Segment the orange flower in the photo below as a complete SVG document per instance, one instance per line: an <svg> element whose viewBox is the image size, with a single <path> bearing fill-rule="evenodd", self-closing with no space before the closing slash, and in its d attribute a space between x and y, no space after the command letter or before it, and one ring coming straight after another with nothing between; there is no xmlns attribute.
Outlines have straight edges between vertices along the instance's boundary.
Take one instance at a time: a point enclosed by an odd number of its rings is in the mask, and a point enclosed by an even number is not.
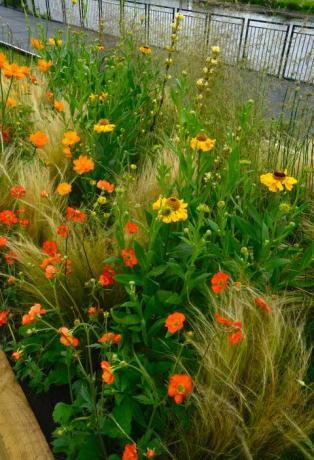
<svg viewBox="0 0 314 460"><path fill-rule="evenodd" d="M17 102L14 98L10 97L9 96L6 103L6 107L11 108L13 108L17 106Z"/></svg>
<svg viewBox="0 0 314 460"><path fill-rule="evenodd" d="M154 458L155 456L155 450L151 449L152 448L147 448L147 450L145 454L145 457L149 459Z"/></svg>
<svg viewBox="0 0 314 460"><path fill-rule="evenodd" d="M41 307L41 304L34 304L30 309L28 313L22 316L22 323L23 325L27 325L32 323L35 321L36 321L38 315L42 315L46 313L46 310Z"/></svg>
<svg viewBox="0 0 314 460"><path fill-rule="evenodd" d="M53 63L51 60L47 61L43 59L39 59L38 62L37 66L39 70L45 73L48 72L51 67L52 67Z"/></svg>
<svg viewBox="0 0 314 460"><path fill-rule="evenodd" d="M21 356L21 353L18 351L14 351L16 352L13 352L11 356L12 356L12 358L16 361L20 360Z"/></svg>
<svg viewBox="0 0 314 460"><path fill-rule="evenodd" d="M114 382L115 378L112 372L112 370L109 362L107 361L103 361L100 363L102 370L103 368L102 379L103 381L108 384L112 384Z"/></svg>
<svg viewBox="0 0 314 460"><path fill-rule="evenodd" d="M69 231L70 231L68 226L63 224L64 225L60 225L57 229L57 234L62 237L68 237L69 235Z"/></svg>
<svg viewBox="0 0 314 460"><path fill-rule="evenodd" d="M21 80L25 78L25 74L23 70L23 69L16 64L14 63L10 64L6 64L4 68L4 74L6 78L10 78L14 77L18 80Z"/></svg>
<svg viewBox="0 0 314 460"><path fill-rule="evenodd" d="M56 267L51 264L50 264L46 266L45 271L45 277L49 280L50 280L54 279L56 275L59 270Z"/></svg>
<svg viewBox="0 0 314 460"><path fill-rule="evenodd" d="M31 43L32 47L38 50L40 50L44 49L44 45L41 40L36 38L32 38L31 41Z"/></svg>
<svg viewBox="0 0 314 460"><path fill-rule="evenodd" d="M29 137L29 141L37 148L42 148L47 144L49 139L47 135L44 133L40 131L38 131L35 133L30 135Z"/></svg>
<svg viewBox="0 0 314 460"><path fill-rule="evenodd" d="M40 268L44 269L45 270L48 266L49 265L56 263L57 264L61 263L61 258L60 254L56 254L53 256L51 256L47 258L45 258L40 266Z"/></svg>
<svg viewBox="0 0 314 460"><path fill-rule="evenodd" d="M60 183L57 187L56 191L60 196L64 196L67 195L71 192L72 188L71 184L67 183Z"/></svg>
<svg viewBox="0 0 314 460"><path fill-rule="evenodd" d="M116 334L112 332L109 332L104 334L99 338L98 342L101 343L109 343L118 344L121 342L121 338L122 338L121 334Z"/></svg>
<svg viewBox="0 0 314 460"><path fill-rule="evenodd" d="M124 265L131 268L136 265L137 265L138 261L135 254L134 250L131 248L127 249L124 249L121 251L121 255L123 259Z"/></svg>
<svg viewBox="0 0 314 460"><path fill-rule="evenodd" d="M30 77L33 84L37 84L37 77L34 75L33 75Z"/></svg>
<svg viewBox="0 0 314 460"><path fill-rule="evenodd" d="M21 66L20 69L20 71L26 76L24 77L28 77L30 74L30 68L26 66Z"/></svg>
<svg viewBox="0 0 314 460"><path fill-rule="evenodd" d="M106 265L103 270L103 272L99 277L99 283L103 286L109 286L113 284L114 284L114 277L116 274L115 270L109 265Z"/></svg>
<svg viewBox="0 0 314 460"><path fill-rule="evenodd" d="M124 228L125 232L130 234L134 234L138 233L139 229L137 225L136 224L132 222L128 222L125 226Z"/></svg>
<svg viewBox="0 0 314 460"><path fill-rule="evenodd" d="M66 217L68 221L70 221L84 223L86 219L86 214L76 209L69 207L67 208Z"/></svg>
<svg viewBox="0 0 314 460"><path fill-rule="evenodd" d="M17 259L17 254L13 251L8 251L4 256L5 259L7 264L9 265L13 265Z"/></svg>
<svg viewBox="0 0 314 460"><path fill-rule="evenodd" d="M79 158L73 161L74 167L74 171L81 175L85 173L87 173L93 170L94 168L94 161L90 158L84 155L80 155Z"/></svg>
<svg viewBox="0 0 314 460"><path fill-rule="evenodd" d="M59 330L60 335L61 335L60 339L60 343L67 347L71 346L75 348L78 346L79 342L79 340L72 335L68 328L64 327L61 327Z"/></svg>
<svg viewBox="0 0 314 460"><path fill-rule="evenodd" d="M54 108L59 112L65 111L64 110L64 103L60 101L55 101L54 104Z"/></svg>
<svg viewBox="0 0 314 460"><path fill-rule="evenodd" d="M190 376L186 374L176 374L171 376L168 387L168 396L174 398L176 404L181 404L186 396L188 396L192 391L192 380Z"/></svg>
<svg viewBox="0 0 314 460"><path fill-rule="evenodd" d="M0 311L0 327L6 325L8 321L8 317L10 313L8 310L3 310L5 311Z"/></svg>
<svg viewBox="0 0 314 460"><path fill-rule="evenodd" d="M225 273L221 272L217 272L212 278L211 281L211 285L212 289L215 294L219 294L223 289L227 288L228 285L229 275Z"/></svg>
<svg viewBox="0 0 314 460"><path fill-rule="evenodd" d="M48 198L49 195L47 191L45 190L44 190L40 192L40 197L43 198Z"/></svg>
<svg viewBox="0 0 314 460"><path fill-rule="evenodd" d="M48 240L44 242L42 248L43 248L43 252L48 255L52 257L55 257L57 253L58 247L57 249L57 244L53 241L48 241Z"/></svg>
<svg viewBox="0 0 314 460"><path fill-rule="evenodd" d="M4 68L6 64L6 56L2 53L0 53L0 69Z"/></svg>
<svg viewBox="0 0 314 460"><path fill-rule="evenodd" d="M46 94L46 95L48 99L52 99L54 97L54 93L52 91L48 91Z"/></svg>
<svg viewBox="0 0 314 460"><path fill-rule="evenodd" d="M17 199L20 199L25 197L26 191L24 187L22 186L15 186L11 188L10 192L11 196Z"/></svg>
<svg viewBox="0 0 314 460"><path fill-rule="evenodd" d="M28 226L30 222L28 219L22 218L24 219L20 219L19 218L18 223L23 226Z"/></svg>
<svg viewBox="0 0 314 460"><path fill-rule="evenodd" d="M272 309L271 308L262 298L259 297L255 299L255 304L260 307L260 308L268 313L272 313Z"/></svg>
<svg viewBox="0 0 314 460"><path fill-rule="evenodd" d="M136 444L126 444L124 450L122 457L122 460L138 460L138 457L137 448Z"/></svg>
<svg viewBox="0 0 314 460"><path fill-rule="evenodd" d="M239 331L233 333L229 335L229 340L230 344L234 345L238 343L243 337L243 334L242 329L237 330Z"/></svg>
<svg viewBox="0 0 314 460"><path fill-rule="evenodd" d="M0 248L5 247L7 246L8 238L3 236L0 236Z"/></svg>
<svg viewBox="0 0 314 460"><path fill-rule="evenodd" d="M16 215L10 210L5 210L0 212L0 222L4 225L10 226L16 224L18 221Z"/></svg>
<svg viewBox="0 0 314 460"><path fill-rule="evenodd" d="M97 307L89 307L88 310L88 314L89 316L93 316L98 314L98 311Z"/></svg>
<svg viewBox="0 0 314 460"><path fill-rule="evenodd" d="M15 281L14 275L13 277L12 275L8 277L7 281L8 285L12 285L16 282Z"/></svg>
<svg viewBox="0 0 314 460"><path fill-rule="evenodd" d="M63 145L68 147L77 144L80 140L80 138L76 132L77 131L67 131L69 132L65 132L64 135L62 142Z"/></svg>
<svg viewBox="0 0 314 460"><path fill-rule="evenodd" d="M223 325L226 326L234 327L238 328L242 328L242 322L240 321L236 321L225 318L221 316L217 313L215 313L214 317L218 323Z"/></svg>
<svg viewBox="0 0 314 460"><path fill-rule="evenodd" d="M173 334L180 330L184 327L184 323L186 319L185 315L179 312L175 312L175 313L169 315L166 320L165 325L165 326L168 330L169 333Z"/></svg>
<svg viewBox="0 0 314 460"><path fill-rule="evenodd" d="M115 185L105 180L99 180L97 183L97 188L107 191L108 193L112 193L114 191L115 187Z"/></svg>
<svg viewBox="0 0 314 460"><path fill-rule="evenodd" d="M69 147L65 147L63 150L64 154L67 158L72 158L72 153Z"/></svg>

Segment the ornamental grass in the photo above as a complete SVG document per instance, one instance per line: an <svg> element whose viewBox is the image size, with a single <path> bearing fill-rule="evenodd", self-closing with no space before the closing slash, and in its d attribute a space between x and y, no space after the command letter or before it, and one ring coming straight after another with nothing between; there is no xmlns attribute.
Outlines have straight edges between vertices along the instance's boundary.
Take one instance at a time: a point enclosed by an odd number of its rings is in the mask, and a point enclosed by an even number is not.
<svg viewBox="0 0 314 460"><path fill-rule="evenodd" d="M174 17L169 45L165 50L148 47L141 33L126 33L114 49L107 50L100 31L96 42L81 33L69 31L66 38L33 37L32 45L41 57L19 62L19 57L0 54L1 99L0 162L0 316L1 345L10 358L18 379L26 381L34 393L44 393L61 386L65 396L56 404L52 416L56 425L51 444L55 457L71 460L218 459L313 459L313 362L311 355L313 328L311 290L313 286L313 128L308 103L294 88L287 94L285 108L271 117L267 95L268 77L225 65L216 44L201 52L178 53L183 16Z"/></svg>

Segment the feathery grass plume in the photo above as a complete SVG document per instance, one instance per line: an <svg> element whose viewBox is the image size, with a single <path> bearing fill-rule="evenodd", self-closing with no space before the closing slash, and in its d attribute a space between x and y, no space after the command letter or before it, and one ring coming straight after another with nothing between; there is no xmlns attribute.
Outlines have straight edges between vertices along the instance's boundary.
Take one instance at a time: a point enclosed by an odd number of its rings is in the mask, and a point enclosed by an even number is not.
<svg viewBox="0 0 314 460"><path fill-rule="evenodd" d="M231 459L278 458L288 446L300 444L309 454L309 446L306 450L307 437L314 426L314 418L313 391L304 384L310 354L303 341L303 306L299 304L299 295L289 294L272 298L269 303L272 312L267 312L256 305L254 300L262 295L249 287L241 286L226 289L219 298L211 294L209 299L210 311L243 323L243 339L233 346L229 343L227 330L208 314L201 313L199 308L192 306L190 310L193 335L190 342L198 356L199 370L194 382L194 400L195 408L189 428L176 431L175 439L185 438L185 443L178 443L176 458L197 460L214 459Z"/></svg>

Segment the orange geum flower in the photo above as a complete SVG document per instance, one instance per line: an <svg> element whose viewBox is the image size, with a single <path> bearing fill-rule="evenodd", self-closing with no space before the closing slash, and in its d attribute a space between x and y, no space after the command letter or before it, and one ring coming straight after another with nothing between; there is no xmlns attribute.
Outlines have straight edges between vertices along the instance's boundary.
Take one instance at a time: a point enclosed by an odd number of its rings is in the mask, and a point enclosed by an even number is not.
<svg viewBox="0 0 314 460"><path fill-rule="evenodd" d="M20 71L26 76L24 77L28 77L30 74L30 68L26 66L21 66L20 69Z"/></svg>
<svg viewBox="0 0 314 460"><path fill-rule="evenodd" d="M4 68L7 63L6 56L2 53L0 53L0 69Z"/></svg>
<svg viewBox="0 0 314 460"><path fill-rule="evenodd" d="M5 65L4 70L4 74L6 78L11 78L15 77L17 80L21 80L25 78L25 74L23 70L21 67L14 63L10 64Z"/></svg>
<svg viewBox="0 0 314 460"><path fill-rule="evenodd" d="M84 223L86 219L86 214L84 213L79 210L69 207L68 206L66 213L66 218L68 221Z"/></svg>
<svg viewBox="0 0 314 460"><path fill-rule="evenodd" d="M79 342L79 341L75 336L74 338L72 334L67 327L62 327L59 329L60 337L60 343L67 347L71 346L75 348L78 346Z"/></svg>
<svg viewBox="0 0 314 460"><path fill-rule="evenodd" d="M10 97L9 96L6 103L6 107L9 108L15 108L17 106L17 102L14 98Z"/></svg>
<svg viewBox="0 0 314 460"><path fill-rule="evenodd" d="M63 151L65 156L65 157L70 158L72 158L72 153L69 147L64 147Z"/></svg>
<svg viewBox="0 0 314 460"><path fill-rule="evenodd" d="M190 376L186 374L176 374L172 376L171 375L168 387L168 396L174 398L176 404L181 404L184 400L185 397L192 393L192 386L193 388L192 380Z"/></svg>
<svg viewBox="0 0 314 460"><path fill-rule="evenodd" d="M22 316L22 323L23 325L27 325L32 323L35 321L36 321L38 315L44 315L46 312L46 310L42 308L41 304L34 304L30 309L28 313Z"/></svg>
<svg viewBox="0 0 314 460"><path fill-rule="evenodd" d="M222 290L228 287L228 282L229 278L230 278L228 274L221 272L217 272L211 279L211 287L212 289L215 294L219 294Z"/></svg>
<svg viewBox="0 0 314 460"><path fill-rule="evenodd" d="M54 104L55 111L56 109L59 113L60 112L64 111L64 103L61 101L55 101Z"/></svg>
<svg viewBox="0 0 314 460"><path fill-rule="evenodd" d="M69 147L73 146L79 142L80 141L80 137L78 135L76 131L69 131L64 133L64 138L63 136L62 144L67 147Z"/></svg>
<svg viewBox="0 0 314 460"><path fill-rule="evenodd" d="M102 380L106 383L108 384L112 384L114 382L115 378L112 372L112 369L110 363L107 361L101 361L100 365L103 370L102 376Z"/></svg>
<svg viewBox="0 0 314 460"><path fill-rule="evenodd" d="M57 249L57 244L53 241L48 241L48 240L44 242L42 248L43 248L43 252L48 255L52 257L55 257L57 253L58 247Z"/></svg>
<svg viewBox="0 0 314 460"><path fill-rule="evenodd" d="M98 315L99 309L98 311L97 307L89 307L87 312L89 316L94 317L92 316Z"/></svg>
<svg viewBox="0 0 314 460"><path fill-rule="evenodd" d="M17 199L21 199L21 198L25 197L26 193L26 191L24 187L19 185L11 188L10 192L11 196ZM17 213L18 215L18 212Z"/></svg>
<svg viewBox="0 0 314 460"><path fill-rule="evenodd" d="M107 191L108 193L112 193L114 191L115 187L115 185L105 180L99 180L96 186L101 190Z"/></svg>
<svg viewBox="0 0 314 460"><path fill-rule="evenodd" d="M38 50L40 50L44 49L44 45L40 39L36 38L32 38L31 41L31 43L32 47Z"/></svg>
<svg viewBox="0 0 314 460"><path fill-rule="evenodd" d="M124 230L125 232L130 234L134 234L138 233L139 229L137 225L137 224L134 223L130 221L125 225Z"/></svg>
<svg viewBox="0 0 314 460"><path fill-rule="evenodd" d="M19 225L26 226L28 226L30 222L29 219L21 218L18 220Z"/></svg>
<svg viewBox="0 0 314 460"><path fill-rule="evenodd" d="M255 304L260 307L260 308L268 313L272 313L272 309L271 308L262 298L259 297L255 299Z"/></svg>
<svg viewBox="0 0 314 460"><path fill-rule="evenodd" d="M184 327L184 323L186 319L185 315L179 312L175 312L175 313L169 315L166 320L165 325L165 326L168 330L169 333L173 334L180 330Z"/></svg>
<svg viewBox="0 0 314 460"><path fill-rule="evenodd" d="M3 236L0 236L0 248L5 247L6 247L8 242L8 238Z"/></svg>
<svg viewBox="0 0 314 460"><path fill-rule="evenodd" d="M118 344L121 342L121 338L122 338L121 334L116 334L112 332L109 332L104 334L99 338L98 342L101 343L109 343Z"/></svg>
<svg viewBox="0 0 314 460"><path fill-rule="evenodd" d="M56 191L60 196L64 196L67 195L71 192L72 188L71 184L67 183L60 183L57 187Z"/></svg>
<svg viewBox="0 0 314 460"><path fill-rule="evenodd" d="M10 275L7 279L7 284L9 285L13 285L15 283L15 279L14 276Z"/></svg>
<svg viewBox="0 0 314 460"><path fill-rule="evenodd" d="M130 248L129 249L125 249L121 250L121 255L123 259L124 265L130 268L131 268L136 265L137 265L138 261L136 257L134 249Z"/></svg>
<svg viewBox="0 0 314 460"><path fill-rule="evenodd" d="M49 139L47 135L41 131L37 131L29 136L29 141L37 148L42 148L48 143Z"/></svg>
<svg viewBox="0 0 314 460"><path fill-rule="evenodd" d="M115 270L110 265L106 265L103 270L103 272L99 277L99 283L103 286L109 286L114 284L114 277L116 274Z"/></svg>
<svg viewBox="0 0 314 460"><path fill-rule="evenodd" d="M68 226L64 224L63 224L58 227L57 228L57 234L62 237L64 237L64 238L69 236L69 234L70 230Z"/></svg>
<svg viewBox="0 0 314 460"><path fill-rule="evenodd" d="M149 459L154 458L155 456L155 450L150 448L147 448L147 450L145 454L145 457Z"/></svg>
<svg viewBox="0 0 314 460"><path fill-rule="evenodd" d="M49 194L46 190L44 190L40 192L40 197L43 198L48 198Z"/></svg>
<svg viewBox="0 0 314 460"><path fill-rule="evenodd" d="M138 456L137 448L136 444L128 444L126 445L125 445L123 454L121 460L138 460L139 457Z"/></svg>
<svg viewBox="0 0 314 460"><path fill-rule="evenodd" d="M94 162L92 159L85 155L80 155L79 158L73 161L74 167L74 171L81 175L89 172L93 170L94 168Z"/></svg>
<svg viewBox="0 0 314 460"><path fill-rule="evenodd" d="M54 266L54 265L50 264L45 268L45 277L49 280L51 280L55 278L59 270Z"/></svg>
<svg viewBox="0 0 314 460"><path fill-rule="evenodd" d="M0 311L0 327L5 326L3 325L7 324L9 315L10 314L9 310L2 310L4 311Z"/></svg>
<svg viewBox="0 0 314 460"><path fill-rule="evenodd" d="M12 358L16 361L20 360L21 356L21 352L17 351L13 352L11 356L12 356Z"/></svg>
<svg viewBox="0 0 314 460"><path fill-rule="evenodd" d="M8 251L4 256L5 259L7 264L9 265L13 265L18 258L16 253L13 251Z"/></svg>
<svg viewBox="0 0 314 460"><path fill-rule="evenodd" d="M52 67L53 63L51 60L47 61L43 59L39 59L38 62L37 66L39 70L45 73L48 72L51 67Z"/></svg>
<svg viewBox="0 0 314 460"><path fill-rule="evenodd" d="M217 322L222 325L227 326L239 328L242 328L242 324L241 321L236 321L226 318L223 317L217 313L215 313L214 316Z"/></svg>
<svg viewBox="0 0 314 460"><path fill-rule="evenodd" d="M15 224L19 221L18 220L15 214L10 210L4 210L0 212L0 222L4 225L10 226Z"/></svg>
<svg viewBox="0 0 314 460"><path fill-rule="evenodd" d="M239 329L239 330L235 332L230 334L228 339L231 345L234 345L238 343L243 337L243 333L242 329Z"/></svg>

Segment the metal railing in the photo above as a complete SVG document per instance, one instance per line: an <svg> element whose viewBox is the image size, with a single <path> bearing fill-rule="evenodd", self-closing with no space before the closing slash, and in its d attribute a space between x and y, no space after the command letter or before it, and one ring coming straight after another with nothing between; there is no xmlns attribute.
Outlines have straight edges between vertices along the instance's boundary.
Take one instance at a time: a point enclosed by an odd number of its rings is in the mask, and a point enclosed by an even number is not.
<svg viewBox="0 0 314 460"><path fill-rule="evenodd" d="M250 19L207 11L196 11L132 1L120 2L124 4L123 12L119 0L94 0L84 1L78 0L76 5L72 5L72 0L26 0L27 7L34 15L47 16L50 20L98 31L101 18L104 22L106 34L120 36L119 23L124 16L126 30L132 30L142 41L151 46L164 47L170 43L171 29L171 24L177 12L183 13L185 18L182 24L182 29L178 43L178 49L188 51L194 49L206 52L211 45L220 45L222 52L222 56L225 62L232 64L239 62L244 62L250 70L264 71L273 76L310 83L314 83L314 27L307 25L302 26L297 24L257 19ZM17 7L18 0L4 0L4 4L10 1L11 5Z"/></svg>

